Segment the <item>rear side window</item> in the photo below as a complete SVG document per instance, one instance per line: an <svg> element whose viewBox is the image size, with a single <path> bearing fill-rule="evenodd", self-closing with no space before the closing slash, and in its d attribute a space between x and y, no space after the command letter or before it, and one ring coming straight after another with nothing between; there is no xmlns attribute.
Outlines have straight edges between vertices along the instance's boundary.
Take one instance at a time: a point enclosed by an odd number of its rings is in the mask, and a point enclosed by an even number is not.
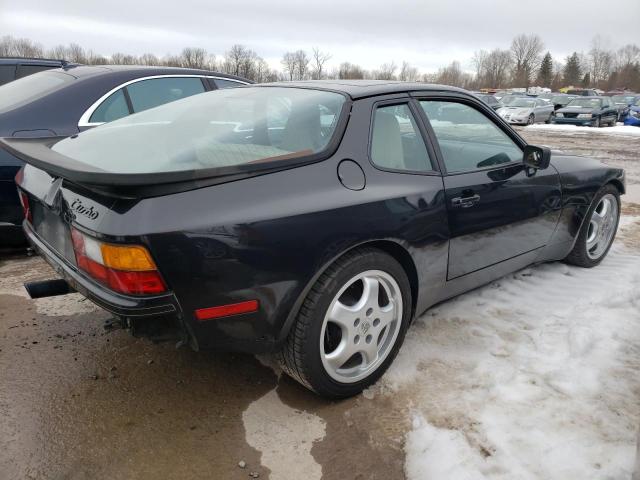
<svg viewBox="0 0 640 480"><path fill-rule="evenodd" d="M101 103L91 116L89 122L92 123L101 123L113 121L123 117L129 115L129 110L123 90L120 89L108 97L105 101Z"/></svg>
<svg viewBox="0 0 640 480"><path fill-rule="evenodd" d="M420 103L426 114L433 129L440 148L447 172L465 172L522 160L522 151L516 143L490 119L474 108L468 105L451 101L421 101Z"/></svg>
<svg viewBox="0 0 640 480"><path fill-rule="evenodd" d="M345 96L336 93L298 88L268 87L246 87L248 88L218 90L190 97L108 123L82 133L74 138L68 138L54 145L53 150L85 164L89 170L113 173L153 173L202 170L241 166L244 171L272 162L291 162L325 151L334 137L344 111Z"/></svg>
<svg viewBox="0 0 640 480"><path fill-rule="evenodd" d="M230 88L234 88L239 87L244 85L245 84L235 81L219 79L215 79L214 81L216 85L219 89Z"/></svg>
<svg viewBox="0 0 640 480"><path fill-rule="evenodd" d="M63 86L74 81L74 77L65 73L54 71L46 71L25 77L6 84L0 87L0 112L7 111L26 103L38 99Z"/></svg>
<svg viewBox="0 0 640 480"><path fill-rule="evenodd" d="M188 77L184 78L176 77L169 77L165 78L150 79L137 82L126 86L131 100L134 113L139 112L167 103L204 92L205 88L200 78L194 77Z"/></svg>
<svg viewBox="0 0 640 480"><path fill-rule="evenodd" d="M373 120L373 128L371 142L371 159L374 164L385 169L408 171L432 171L433 167L424 142L408 104L399 105L381 106L376 108Z"/></svg>
<svg viewBox="0 0 640 480"><path fill-rule="evenodd" d="M55 68L60 68L58 67L49 66L41 65L19 65L17 68L16 78L21 78L37 73Z"/></svg>
<svg viewBox="0 0 640 480"><path fill-rule="evenodd" d="M15 78L16 65L0 65L0 85L13 81Z"/></svg>

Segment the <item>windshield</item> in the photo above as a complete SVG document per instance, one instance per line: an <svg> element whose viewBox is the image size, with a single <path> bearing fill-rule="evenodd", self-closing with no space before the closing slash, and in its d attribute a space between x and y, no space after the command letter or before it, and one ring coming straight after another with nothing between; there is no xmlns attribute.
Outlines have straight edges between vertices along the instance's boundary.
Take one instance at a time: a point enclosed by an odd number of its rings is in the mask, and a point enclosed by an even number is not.
<svg viewBox="0 0 640 480"><path fill-rule="evenodd" d="M596 98L576 98L568 103L567 107L572 107L593 108L600 108L601 104L601 100Z"/></svg>
<svg viewBox="0 0 640 480"><path fill-rule="evenodd" d="M562 95L558 95L551 98L551 102L555 104L564 104L568 103L571 99L576 97L570 97Z"/></svg>
<svg viewBox="0 0 640 480"><path fill-rule="evenodd" d="M48 93L74 80L73 76L61 72L47 71L27 76L0 86L0 112L8 111L24 103L43 97Z"/></svg>
<svg viewBox="0 0 640 480"><path fill-rule="evenodd" d="M633 96L614 95L616 96L611 97L614 103L627 105L633 101L634 96Z"/></svg>
<svg viewBox="0 0 640 480"><path fill-rule="evenodd" d="M520 98L521 97L511 96L513 95L509 95L501 98L500 102L505 105L509 105L518 98Z"/></svg>
<svg viewBox="0 0 640 480"><path fill-rule="evenodd" d="M53 147L55 151L105 172L114 173L151 173L201 170L295 159L323 151L333 137L346 97L336 93L306 89L271 87L253 87L248 88L224 89L189 97L111 122L60 142Z"/></svg>
<svg viewBox="0 0 640 480"><path fill-rule="evenodd" d="M522 98L517 98L509 104L510 107L531 108L535 107L535 100L533 100Z"/></svg>

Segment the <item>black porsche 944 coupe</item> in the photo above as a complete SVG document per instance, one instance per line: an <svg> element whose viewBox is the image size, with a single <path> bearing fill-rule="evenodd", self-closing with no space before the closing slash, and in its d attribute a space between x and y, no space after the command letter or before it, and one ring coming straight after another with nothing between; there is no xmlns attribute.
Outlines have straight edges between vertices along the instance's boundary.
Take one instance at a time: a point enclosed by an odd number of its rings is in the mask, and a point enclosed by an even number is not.
<svg viewBox="0 0 640 480"><path fill-rule="evenodd" d="M27 286L36 297L77 290L140 334L171 327L195 349L219 348L248 352L277 352L286 372L319 395L336 398L354 395L377 380L396 356L411 321L432 305L534 263L561 260L584 267L594 267L606 256L615 235L625 183L624 171L587 158L568 156L528 144L488 106L466 91L443 86L394 82L334 82L273 83L205 93L123 118L52 144L37 139L5 139L1 146L27 163L16 178L25 213L24 230L33 246L63 278Z"/></svg>

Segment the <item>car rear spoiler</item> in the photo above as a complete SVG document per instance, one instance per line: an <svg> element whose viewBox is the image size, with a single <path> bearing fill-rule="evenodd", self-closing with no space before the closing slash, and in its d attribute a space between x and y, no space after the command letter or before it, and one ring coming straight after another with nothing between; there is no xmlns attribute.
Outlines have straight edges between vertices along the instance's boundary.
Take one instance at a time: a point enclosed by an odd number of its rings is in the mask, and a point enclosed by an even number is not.
<svg viewBox="0 0 640 480"><path fill-rule="evenodd" d="M315 155L310 155L295 162L291 162L292 154L275 157L269 161L249 163L241 165L203 169L149 173L115 173L106 171L78 161L54 151L51 147L61 140L61 136L54 138L0 138L0 147L24 162L46 172L55 177L61 177L66 180L97 192L123 198L146 198L195 189L287 169L316 161Z"/></svg>

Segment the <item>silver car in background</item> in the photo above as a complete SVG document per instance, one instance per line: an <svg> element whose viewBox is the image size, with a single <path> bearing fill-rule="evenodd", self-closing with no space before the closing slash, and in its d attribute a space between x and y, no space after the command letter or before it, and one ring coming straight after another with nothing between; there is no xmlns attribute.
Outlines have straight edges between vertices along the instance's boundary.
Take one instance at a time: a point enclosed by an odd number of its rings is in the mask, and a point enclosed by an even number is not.
<svg viewBox="0 0 640 480"><path fill-rule="evenodd" d="M529 125L540 122L550 123L554 113L554 107L552 103L547 100L530 97L523 97L515 99L507 105L497 110L498 114L509 123L514 124L525 124Z"/></svg>

